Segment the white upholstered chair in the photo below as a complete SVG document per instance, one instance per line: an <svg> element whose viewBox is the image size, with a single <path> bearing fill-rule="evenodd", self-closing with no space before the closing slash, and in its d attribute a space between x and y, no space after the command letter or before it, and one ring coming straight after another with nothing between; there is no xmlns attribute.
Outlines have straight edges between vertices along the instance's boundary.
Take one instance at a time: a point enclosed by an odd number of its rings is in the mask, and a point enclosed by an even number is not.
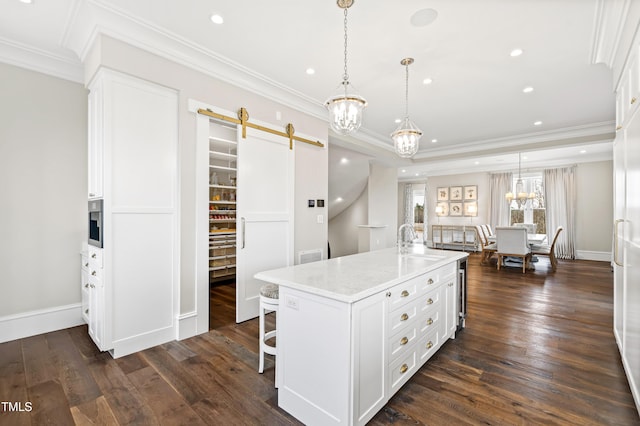
<svg viewBox="0 0 640 426"><path fill-rule="evenodd" d="M531 259L531 251L527 239L527 232L526 228L520 227L496 227L496 239L498 259L497 269L500 270L504 257L517 257L522 259L522 271L525 273Z"/></svg>
<svg viewBox="0 0 640 426"><path fill-rule="evenodd" d="M527 233L532 234L536 234L537 226L536 224L532 223L514 223L513 226L518 227L525 227L523 228L527 229Z"/></svg>

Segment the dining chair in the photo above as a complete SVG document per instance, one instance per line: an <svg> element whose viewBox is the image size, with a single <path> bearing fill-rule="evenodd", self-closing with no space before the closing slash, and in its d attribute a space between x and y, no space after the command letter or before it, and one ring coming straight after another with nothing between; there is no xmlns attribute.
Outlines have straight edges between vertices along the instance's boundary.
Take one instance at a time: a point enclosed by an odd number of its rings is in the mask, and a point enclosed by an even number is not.
<svg viewBox="0 0 640 426"><path fill-rule="evenodd" d="M476 225L476 231L481 244L481 263L484 264L488 262L495 251L496 253L496 243L491 243L488 241L488 237L486 233L483 225Z"/></svg>
<svg viewBox="0 0 640 426"><path fill-rule="evenodd" d="M555 247L559 234L562 232L563 228L562 226L558 226L555 232L551 245L532 245L532 254L537 256L541 255L549 257L552 269L552 271L555 271L557 266L557 260L555 254Z"/></svg>
<svg viewBox="0 0 640 426"><path fill-rule="evenodd" d="M537 226L536 224L532 223L514 223L513 226L526 228L527 229L527 233L532 234L536 234Z"/></svg>
<svg viewBox="0 0 640 426"><path fill-rule="evenodd" d="M525 273L531 259L531 250L527 240L527 232L526 228L514 227L496 227L496 240L498 259L497 269L500 269L505 257L516 257L522 259L522 271Z"/></svg>

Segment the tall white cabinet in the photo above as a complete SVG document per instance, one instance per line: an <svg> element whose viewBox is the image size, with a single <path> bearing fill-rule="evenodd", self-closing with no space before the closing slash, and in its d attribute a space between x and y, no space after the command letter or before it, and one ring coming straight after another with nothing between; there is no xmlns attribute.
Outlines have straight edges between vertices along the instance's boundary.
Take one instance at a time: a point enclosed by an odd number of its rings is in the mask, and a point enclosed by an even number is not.
<svg viewBox="0 0 640 426"><path fill-rule="evenodd" d="M82 310L89 325L89 333L100 350L109 351L115 358L176 339L176 316L178 312L179 243L178 234L177 172L178 126L178 95L176 91L150 82L101 68L89 84L89 161L88 179L89 199L103 199L103 248L88 246L87 255L83 260L83 294L87 303Z"/></svg>
<svg viewBox="0 0 640 426"><path fill-rule="evenodd" d="M617 131L614 143L614 279L614 332L631 389L640 412L640 115L638 106L640 102L640 38L636 37L627 56L620 80L616 90L617 96L616 114L617 118Z"/></svg>

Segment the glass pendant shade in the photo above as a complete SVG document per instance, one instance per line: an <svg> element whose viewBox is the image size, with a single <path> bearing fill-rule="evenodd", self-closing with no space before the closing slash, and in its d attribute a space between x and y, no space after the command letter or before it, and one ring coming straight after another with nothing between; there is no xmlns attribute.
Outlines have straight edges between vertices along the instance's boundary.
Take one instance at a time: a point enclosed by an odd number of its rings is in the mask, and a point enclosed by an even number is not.
<svg viewBox="0 0 640 426"><path fill-rule="evenodd" d="M363 111L367 104L366 100L352 91L349 91L350 86L348 81L343 81L339 91L324 103L329 112L329 123L331 128L337 133L345 135L352 133L358 130L362 123Z"/></svg>
<svg viewBox="0 0 640 426"><path fill-rule="evenodd" d="M416 154L419 148L419 141L422 135L422 132L407 116L400 124L396 130L391 135L394 144L394 148L397 155L403 158L409 158Z"/></svg>

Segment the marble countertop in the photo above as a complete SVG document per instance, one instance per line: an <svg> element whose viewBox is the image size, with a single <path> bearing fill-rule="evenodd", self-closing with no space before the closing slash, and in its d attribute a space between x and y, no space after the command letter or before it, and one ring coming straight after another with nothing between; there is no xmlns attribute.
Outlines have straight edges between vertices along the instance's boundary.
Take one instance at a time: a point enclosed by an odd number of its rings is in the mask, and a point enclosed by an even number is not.
<svg viewBox="0 0 640 426"><path fill-rule="evenodd" d="M397 248L392 248L373 251L277 269L260 272L255 275L255 279L349 303L354 303L389 287L433 270L457 260L467 257L468 253L460 252L428 249L422 245L413 245L407 254L399 254Z"/></svg>

